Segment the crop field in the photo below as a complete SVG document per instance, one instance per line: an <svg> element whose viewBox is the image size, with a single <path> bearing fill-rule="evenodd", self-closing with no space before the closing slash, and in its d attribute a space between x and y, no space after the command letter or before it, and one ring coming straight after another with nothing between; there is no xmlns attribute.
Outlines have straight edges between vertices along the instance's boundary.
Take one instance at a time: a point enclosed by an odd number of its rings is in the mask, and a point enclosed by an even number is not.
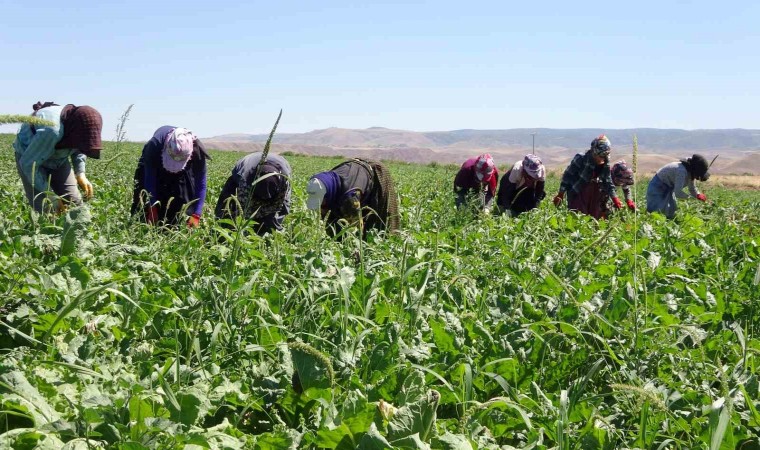
<svg viewBox="0 0 760 450"><path fill-rule="evenodd" d="M205 212L200 230L157 229L129 217L133 174L142 145L107 143L101 161L88 161L88 176L95 186L95 196L77 216L51 218L35 215L26 203L14 163L10 135L0 135L0 448L228 449L351 448L370 449L760 449L760 318L760 193L700 185L713 202L680 201L676 220L624 211L601 223L550 204L560 181L550 177L542 207L517 219L479 216L453 209L453 167L389 164L400 195L402 232L392 236L371 234L365 243L353 229L338 239L329 238L316 215L305 209L305 185L310 175L333 166L341 159L292 156L294 205L283 232L263 238L222 228L213 218L213 205L239 153L212 152ZM636 185L637 201L643 207L646 180Z"/></svg>

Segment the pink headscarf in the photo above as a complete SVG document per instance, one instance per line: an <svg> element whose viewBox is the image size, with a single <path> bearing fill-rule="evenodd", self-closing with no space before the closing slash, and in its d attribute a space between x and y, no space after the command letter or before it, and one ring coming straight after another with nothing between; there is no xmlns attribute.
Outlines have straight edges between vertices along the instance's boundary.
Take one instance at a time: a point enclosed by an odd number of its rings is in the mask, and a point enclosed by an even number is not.
<svg viewBox="0 0 760 450"><path fill-rule="evenodd" d="M489 192L493 195L495 195L498 181L498 171L490 154L481 154L476 158L472 158L468 160L462 165L462 169L468 169L473 171L480 183L488 186Z"/></svg>
<svg viewBox="0 0 760 450"><path fill-rule="evenodd" d="M475 164L474 168L476 175L481 182L486 183L493 175L496 169L493 159L491 155L486 153L478 156Z"/></svg>
<svg viewBox="0 0 760 450"><path fill-rule="evenodd" d="M162 157L162 162L165 169L172 173L179 173L184 169L187 163L191 158L193 150L193 142L197 139L190 130L178 127L173 130L167 137L164 146Z"/></svg>

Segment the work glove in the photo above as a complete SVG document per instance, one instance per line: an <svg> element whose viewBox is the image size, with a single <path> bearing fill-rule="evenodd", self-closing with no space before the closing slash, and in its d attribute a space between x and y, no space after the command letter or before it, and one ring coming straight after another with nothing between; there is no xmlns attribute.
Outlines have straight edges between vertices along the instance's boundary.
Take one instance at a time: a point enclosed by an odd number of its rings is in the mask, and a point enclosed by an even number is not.
<svg viewBox="0 0 760 450"><path fill-rule="evenodd" d="M84 173L80 173L75 176L77 183L84 193L85 200L88 200L92 198L93 194L93 184L89 181Z"/></svg>
<svg viewBox="0 0 760 450"><path fill-rule="evenodd" d="M629 199L630 200L626 200L627 205L630 210L635 211L636 209L636 205L633 201Z"/></svg>
<svg viewBox="0 0 760 450"><path fill-rule="evenodd" d="M700 193L695 197L699 200L703 202L705 202L707 201L707 197L702 193Z"/></svg>
<svg viewBox="0 0 760 450"><path fill-rule="evenodd" d="M559 207L562 203L564 196L564 192L560 192L554 197L553 202L556 207Z"/></svg>
<svg viewBox="0 0 760 450"><path fill-rule="evenodd" d="M193 229L191 228L196 228L200 226L200 215L196 214L192 214L188 219L187 224L188 228Z"/></svg>
<svg viewBox="0 0 760 450"><path fill-rule="evenodd" d="M53 200L53 213L57 215L61 215L65 214L68 208L68 203L61 198L56 198L58 199Z"/></svg>
<svg viewBox="0 0 760 450"><path fill-rule="evenodd" d="M159 211L157 206L152 206L147 209L146 214L146 222L149 224L155 224L158 220Z"/></svg>

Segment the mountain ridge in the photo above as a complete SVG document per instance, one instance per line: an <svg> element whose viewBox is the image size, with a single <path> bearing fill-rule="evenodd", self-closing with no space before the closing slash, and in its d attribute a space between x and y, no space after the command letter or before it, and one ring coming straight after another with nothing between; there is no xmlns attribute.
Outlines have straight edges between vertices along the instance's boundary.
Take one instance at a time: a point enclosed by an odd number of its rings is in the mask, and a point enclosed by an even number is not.
<svg viewBox="0 0 760 450"><path fill-rule="evenodd" d="M639 148L639 162L643 171L654 171L664 163L701 152L710 159L717 154L721 155L713 169L717 173L760 174L760 129L704 129L696 130L653 128L631 128L617 129L583 128L558 129L554 128L520 128L496 130L467 129L423 132L376 127L353 129L331 127L303 133L277 133L273 139L274 151L330 156L358 156L421 163L438 162L455 164L480 153L489 152L502 164L519 159L526 153L533 151L533 133L535 133L535 150L549 167L565 165L577 153L585 151L596 136L605 133L613 143L613 159L631 158L633 135L637 136ZM207 146L222 150L259 151L269 135L236 133L203 139Z"/></svg>

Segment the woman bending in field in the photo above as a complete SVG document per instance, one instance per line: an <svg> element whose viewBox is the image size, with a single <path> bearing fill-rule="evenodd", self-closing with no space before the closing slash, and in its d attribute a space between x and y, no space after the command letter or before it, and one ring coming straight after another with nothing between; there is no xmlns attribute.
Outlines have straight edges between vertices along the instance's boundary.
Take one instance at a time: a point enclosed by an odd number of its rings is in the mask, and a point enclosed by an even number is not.
<svg viewBox="0 0 760 450"><path fill-rule="evenodd" d="M624 194L624 198L629 209L633 211L637 209L632 197L631 188L634 184L634 174L632 169L628 166L624 160L620 160L613 165L611 169L611 173L613 184L617 187L621 187Z"/></svg>
<svg viewBox="0 0 760 450"><path fill-rule="evenodd" d="M277 230L281 230L283 221L290 210L291 189L289 179L292 172L289 163L280 155L270 154L262 161L262 152L256 152L248 155L238 161L234 167L222 190L215 209L216 219L227 218L236 218L242 213L245 218L251 218L256 221L255 232L260 235Z"/></svg>
<svg viewBox="0 0 760 450"><path fill-rule="evenodd" d="M191 228L199 226L206 193L206 160L210 158L201 141L187 129L170 126L165 126L158 129L144 147L134 177L135 185L131 210L132 216L141 211L146 222L150 224L162 223L175 224L179 223L183 214L187 216L186 223Z"/></svg>
<svg viewBox="0 0 760 450"><path fill-rule="evenodd" d="M22 124L13 144L17 169L28 201L38 213L44 211L63 212L68 204L80 205L82 201L77 185L84 191L85 199L93 196L93 187L85 175L85 164L87 157L99 159L102 148L101 138L102 118L99 112L90 106L77 106L69 104L62 107L52 102L38 103L33 106L34 111L33 116L52 123L46 126ZM51 191L54 195L45 194Z"/></svg>
<svg viewBox="0 0 760 450"><path fill-rule="evenodd" d="M698 191L694 180L707 181L710 175L708 171L709 166L705 158L698 154L694 154L691 158L668 164L659 169L648 185L647 194L647 212L660 212L669 219L674 218L677 208L677 198L684 199L692 197L704 202L708 201L706 196ZM689 195L682 191L688 186Z"/></svg>
<svg viewBox="0 0 760 450"><path fill-rule="evenodd" d="M319 173L311 177L307 185L307 207L312 210L319 210L322 217L327 219L327 224L339 232L341 225L338 221L342 219L350 223L355 223L361 218L363 226L363 237L371 229L394 231L399 228L399 216L395 188L387 168L380 162L362 159L353 159L342 163L328 171Z"/></svg>
<svg viewBox="0 0 760 450"><path fill-rule="evenodd" d="M482 154L477 157L471 158L463 163L454 180L454 191L457 195L456 202L457 209L473 200L472 196L477 196L479 201L483 201L478 205L484 213L489 213L495 196L498 182L498 171L490 154Z"/></svg>
<svg viewBox="0 0 760 450"><path fill-rule="evenodd" d="M545 168L540 158L532 154L527 154L522 161L517 161L502 179L497 196L497 204L501 212L509 211L512 217L517 217L522 213L537 208L545 196Z"/></svg>
<svg viewBox="0 0 760 450"><path fill-rule="evenodd" d="M609 162L609 157L611 150L611 143L605 135L601 135L592 141L590 149L584 154L577 154L565 171L562 178L559 191L552 202L559 207L563 200L566 193L568 197L568 208L591 216L596 219L605 218L607 214L606 204L610 198L616 209L622 209L622 203L618 197L611 176Z"/></svg>

